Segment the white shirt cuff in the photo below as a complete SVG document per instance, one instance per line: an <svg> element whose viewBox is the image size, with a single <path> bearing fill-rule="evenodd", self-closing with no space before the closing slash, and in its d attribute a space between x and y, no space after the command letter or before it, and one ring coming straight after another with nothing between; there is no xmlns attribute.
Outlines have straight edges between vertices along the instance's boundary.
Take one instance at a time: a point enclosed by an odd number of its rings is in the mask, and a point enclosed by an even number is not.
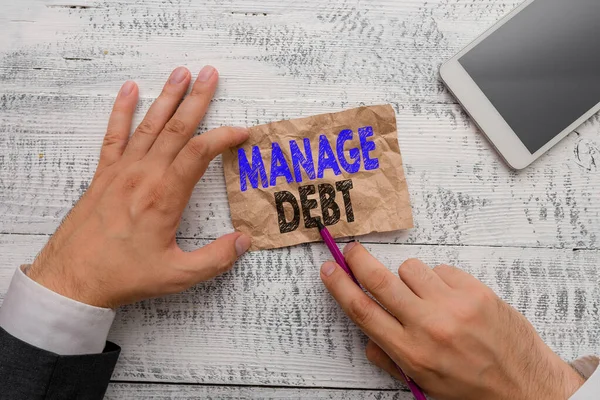
<svg viewBox="0 0 600 400"><path fill-rule="evenodd" d="M41 349L61 355L77 355L102 353L105 346L109 331L116 314L114 310L92 306L65 297L42 286L28 277L21 268L17 268L0 309L0 326L11 335L25 342Z"/></svg>
<svg viewBox="0 0 600 400"><path fill-rule="evenodd" d="M581 373L583 377L587 379L587 380L584 384L569 400L591 400L598 399L600 394L600 368L598 368L600 360L598 357L592 356L585 356L573 362L572 365L575 369Z"/></svg>

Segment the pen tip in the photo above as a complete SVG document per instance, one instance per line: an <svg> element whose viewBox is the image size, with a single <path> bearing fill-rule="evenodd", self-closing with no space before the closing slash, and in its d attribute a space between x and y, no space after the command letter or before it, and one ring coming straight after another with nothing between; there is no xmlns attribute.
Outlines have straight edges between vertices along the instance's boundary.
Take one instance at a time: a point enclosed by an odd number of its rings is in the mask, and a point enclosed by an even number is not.
<svg viewBox="0 0 600 400"><path fill-rule="evenodd" d="M316 219L316 223L319 230L320 231L324 229L325 227L321 221L320 219Z"/></svg>

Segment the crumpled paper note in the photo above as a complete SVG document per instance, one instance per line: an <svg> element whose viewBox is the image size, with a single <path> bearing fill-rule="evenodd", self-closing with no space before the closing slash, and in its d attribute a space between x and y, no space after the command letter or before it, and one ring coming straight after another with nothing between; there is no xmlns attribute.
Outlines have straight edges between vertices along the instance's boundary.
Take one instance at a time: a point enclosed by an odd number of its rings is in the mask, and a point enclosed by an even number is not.
<svg viewBox="0 0 600 400"><path fill-rule="evenodd" d="M245 143L224 153L223 158L225 176L233 226L237 231L244 232L252 238L252 250L277 248L321 240L314 218L319 218L335 238L412 228L413 222L409 196L398 143L395 113L391 105L379 105L291 120L286 120L250 128L250 137Z"/></svg>

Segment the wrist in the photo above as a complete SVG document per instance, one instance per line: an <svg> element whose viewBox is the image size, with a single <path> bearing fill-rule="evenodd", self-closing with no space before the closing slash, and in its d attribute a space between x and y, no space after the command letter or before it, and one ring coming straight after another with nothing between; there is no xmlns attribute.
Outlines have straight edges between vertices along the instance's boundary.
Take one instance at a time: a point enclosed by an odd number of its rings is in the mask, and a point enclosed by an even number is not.
<svg viewBox="0 0 600 400"><path fill-rule="evenodd" d="M44 287L62 296L87 305L104 308L112 308L98 296L94 297L90 288L86 288L84 283L73 274L73 268L69 269L65 264L56 265L41 254L33 263L30 267L24 270L25 274L32 280Z"/></svg>
<svg viewBox="0 0 600 400"><path fill-rule="evenodd" d="M40 262L38 257L29 267L24 269L24 273L32 280L44 287L63 296L79 301L74 294L73 291L68 289L70 285L67 278L60 273L60 271L53 271L54 268L49 264Z"/></svg>

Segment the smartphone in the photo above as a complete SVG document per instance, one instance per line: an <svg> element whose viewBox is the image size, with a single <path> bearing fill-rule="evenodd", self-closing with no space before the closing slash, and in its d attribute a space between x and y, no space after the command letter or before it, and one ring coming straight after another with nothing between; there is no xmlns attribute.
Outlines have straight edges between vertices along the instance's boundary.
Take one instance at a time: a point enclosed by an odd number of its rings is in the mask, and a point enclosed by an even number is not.
<svg viewBox="0 0 600 400"><path fill-rule="evenodd" d="M528 0L443 65L440 70L442 80L503 158L513 169L523 169L551 148L600 109L600 0Z"/></svg>

